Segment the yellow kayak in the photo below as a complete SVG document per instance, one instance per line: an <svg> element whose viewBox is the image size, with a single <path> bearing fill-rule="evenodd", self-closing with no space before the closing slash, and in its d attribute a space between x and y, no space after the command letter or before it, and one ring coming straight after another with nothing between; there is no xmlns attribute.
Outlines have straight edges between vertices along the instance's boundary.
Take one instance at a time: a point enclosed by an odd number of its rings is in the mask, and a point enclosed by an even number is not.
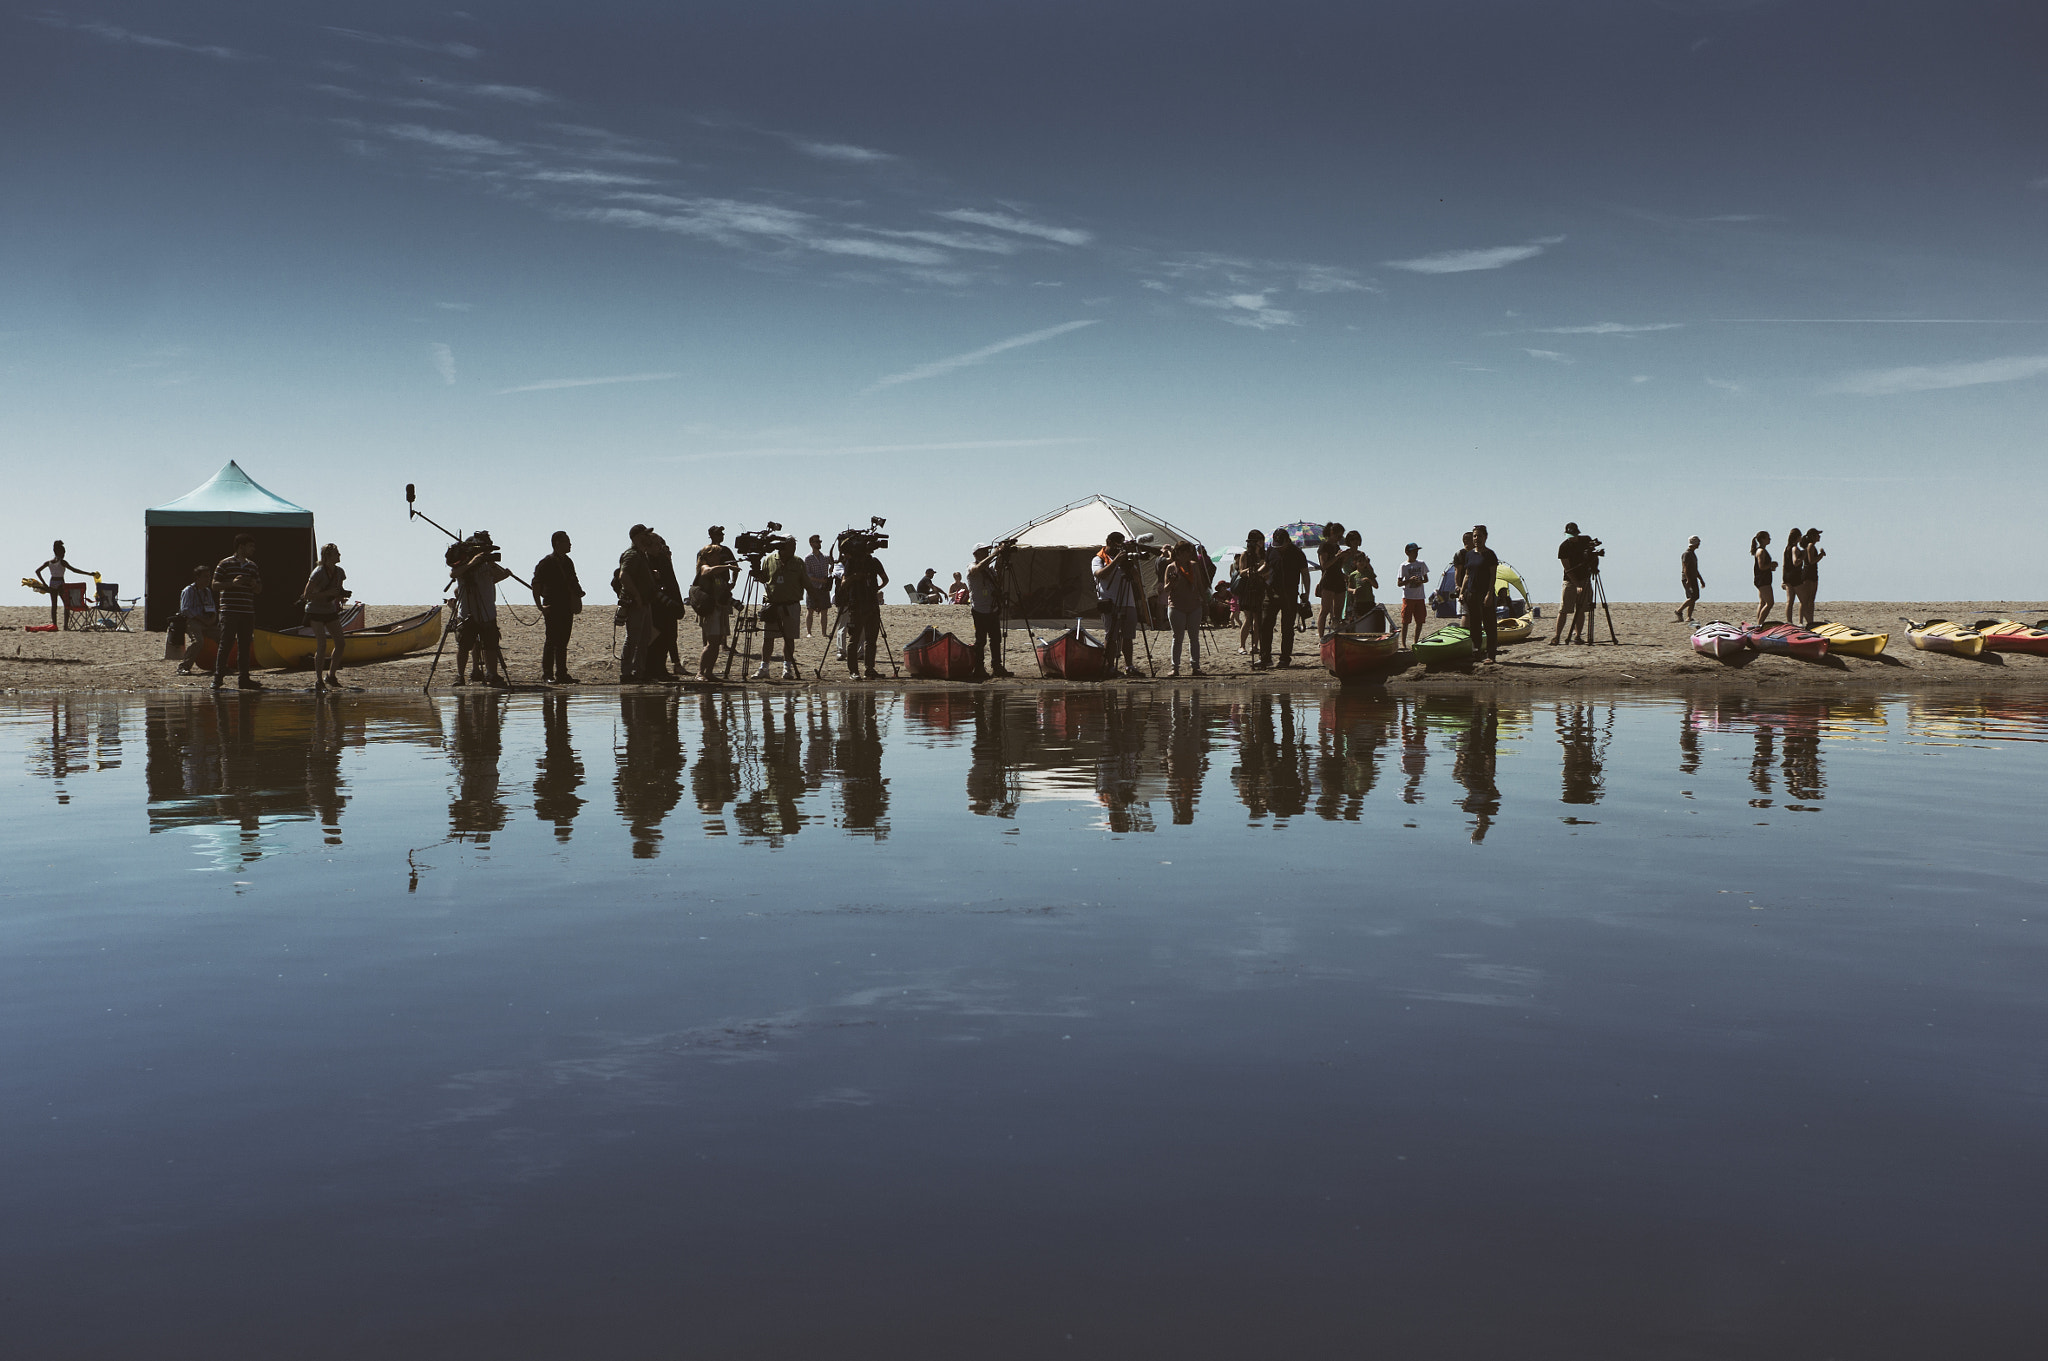
<svg viewBox="0 0 2048 1361"><path fill-rule="evenodd" d="M1499 619L1496 626L1496 640L1498 645L1503 646L1511 644L1527 642L1531 636L1533 624L1531 617L1526 613L1515 617Z"/></svg>
<svg viewBox="0 0 2048 1361"><path fill-rule="evenodd" d="M374 661L388 660L437 645L442 633L442 608L437 606L421 614L386 625L349 632L344 635L340 666L351 667ZM257 629L253 631L253 658L259 667L293 669L312 665L317 640L296 630L285 632Z"/></svg>
<svg viewBox="0 0 2048 1361"><path fill-rule="evenodd" d="M1827 639L1829 653L1833 655L1847 655L1863 657L1875 657L1883 652L1889 641L1889 633L1870 633L1848 625L1833 623L1822 623L1814 625L1812 631Z"/></svg>
<svg viewBox="0 0 2048 1361"><path fill-rule="evenodd" d="M1923 623L1907 620L1909 640L1916 649L1972 657L1981 655L1985 644L1985 638L1975 631L1946 620L1930 620Z"/></svg>

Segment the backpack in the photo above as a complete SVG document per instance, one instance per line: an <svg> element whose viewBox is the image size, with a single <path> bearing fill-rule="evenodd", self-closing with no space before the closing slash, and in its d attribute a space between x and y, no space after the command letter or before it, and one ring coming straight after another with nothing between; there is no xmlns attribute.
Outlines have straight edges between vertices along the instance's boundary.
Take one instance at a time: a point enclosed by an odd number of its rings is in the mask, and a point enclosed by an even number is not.
<svg viewBox="0 0 2048 1361"><path fill-rule="evenodd" d="M804 597L807 584L807 574L802 564L789 552L775 554L775 560L765 593L766 601L771 604L789 604L801 601Z"/></svg>

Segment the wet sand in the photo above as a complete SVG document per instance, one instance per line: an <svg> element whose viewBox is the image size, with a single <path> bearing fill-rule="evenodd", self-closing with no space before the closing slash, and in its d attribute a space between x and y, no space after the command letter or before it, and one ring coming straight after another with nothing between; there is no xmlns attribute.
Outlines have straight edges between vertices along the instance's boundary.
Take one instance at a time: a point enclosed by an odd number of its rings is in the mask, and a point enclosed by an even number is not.
<svg viewBox="0 0 2048 1361"><path fill-rule="evenodd" d="M1817 617L1893 634L1885 654L1873 659L1832 656L1817 662L1748 653L1732 665L1693 654L1688 625L1672 622L1672 604L1615 603L1611 608L1617 644L1608 644L1606 620L1599 619L1598 646L1548 646L1555 606L1544 605L1535 640L1502 650L1498 662L1453 670L1408 669L1387 682L1394 690L1461 691L1485 688L1538 692L1620 688L1900 692L1952 686L2048 692L2048 658L1995 652L1973 660L1913 650L1900 620L2013 618L2030 624L2048 616L2040 602L1863 602L1826 605ZM45 608L0 606L0 692L172 691L206 686L209 678L176 676L174 662L164 661L162 633L26 633L24 625L48 622ZM1336 683L1320 669L1313 636L1296 639L1293 669L1256 673L1238 649L1235 629L1221 629L1204 636L1204 671L1221 682L1257 675L1299 683ZM584 686L617 685L616 650L622 638L606 608L581 614L570 648L570 668ZM928 625L972 639L972 622L965 607L892 605L883 609L888 640L897 649ZM536 610L501 610L505 650L516 684L538 684L541 635ZM428 682L432 652L344 671L349 684L365 689L417 689ZM806 683L848 684L846 668L827 655L826 639L800 638L797 651ZM1008 663L1018 678L997 685L1041 684L1022 625L1007 634ZM1743 622L1755 612L1752 604L1701 604L1697 618ZM260 680L269 689L310 690L311 672L265 672ZM1149 634L1151 668L1163 678L1170 664L1170 635ZM373 625L416 614L422 606L371 607ZM681 634L686 663L694 669L699 642L694 620L686 620ZM454 681L452 638L433 676L437 690ZM906 676L863 684L915 683ZM877 663L886 679L892 669L878 651ZM1057 632L1057 621L1044 621L1039 633ZM735 661L730 676L738 683L745 669ZM1139 667L1148 667L1143 643L1136 652Z"/></svg>

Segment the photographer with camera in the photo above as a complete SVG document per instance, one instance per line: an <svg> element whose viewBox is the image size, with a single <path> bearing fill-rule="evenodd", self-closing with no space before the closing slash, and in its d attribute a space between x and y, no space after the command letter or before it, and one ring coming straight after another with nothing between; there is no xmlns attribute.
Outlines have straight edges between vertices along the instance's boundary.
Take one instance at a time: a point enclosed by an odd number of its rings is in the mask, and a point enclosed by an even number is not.
<svg viewBox="0 0 2048 1361"><path fill-rule="evenodd" d="M783 640L782 680L798 679L794 658L794 645L800 630L801 613L807 587L807 570L797 555L794 537L741 534L736 545L750 558L752 579L763 583L763 603L759 611L762 639L762 655L753 677L764 680L769 678L768 670L777 637ZM770 530L780 530L780 526L770 521Z"/></svg>
<svg viewBox="0 0 2048 1361"><path fill-rule="evenodd" d="M1120 653L1123 659L1124 675L1139 678L1144 674L1135 667L1133 654L1137 628L1137 597L1142 547L1128 544L1121 531L1110 531L1092 569L1105 626L1105 644L1112 667Z"/></svg>
<svg viewBox="0 0 2048 1361"><path fill-rule="evenodd" d="M890 579L874 553L888 546L888 537L880 531L886 520L872 516L869 530L847 530L838 535L837 548L842 574L838 586L838 605L846 621L846 660L851 678L880 679L875 663L875 650L881 629L880 594Z"/></svg>
<svg viewBox="0 0 2048 1361"><path fill-rule="evenodd" d="M729 639L734 586L739 570L738 562L732 550L724 545L725 528L714 524L707 529L709 541L696 555L694 575L688 602L698 615L703 646L699 662L699 675L706 679L711 678L719 647Z"/></svg>
<svg viewBox="0 0 2048 1361"><path fill-rule="evenodd" d="M481 530L450 547L447 554L450 578L455 584L457 616L457 657L455 685L464 685L471 680L470 666L482 672L480 683L501 687L509 684L508 669L502 653L497 615L497 583L513 575L501 565L502 555L487 531Z"/></svg>
<svg viewBox="0 0 2048 1361"><path fill-rule="evenodd" d="M1567 523L1565 527L1566 539L1560 544L1558 555L1563 571L1563 596L1551 645L1559 645L1561 640L1576 644L1593 641L1592 601L1592 578L1598 570L1599 559L1604 553L1598 540L1581 534L1577 523Z"/></svg>
<svg viewBox="0 0 2048 1361"><path fill-rule="evenodd" d="M1005 545L997 548L985 543L976 545L973 551L974 564L965 577L974 627L974 668L971 679L1008 678L1013 674L1003 667L1001 655L1001 575Z"/></svg>

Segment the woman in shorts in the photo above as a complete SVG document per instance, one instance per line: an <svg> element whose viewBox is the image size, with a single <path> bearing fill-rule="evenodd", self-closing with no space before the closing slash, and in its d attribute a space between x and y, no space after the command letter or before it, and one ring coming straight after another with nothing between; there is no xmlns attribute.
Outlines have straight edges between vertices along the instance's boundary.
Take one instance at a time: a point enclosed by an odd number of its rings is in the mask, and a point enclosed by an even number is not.
<svg viewBox="0 0 2048 1361"><path fill-rule="evenodd" d="M1808 528L1802 542L1802 574L1798 597L1803 625L1810 628L1814 621L1817 590L1818 566L1827 553L1818 543L1821 532L1818 528ZM1790 620L1790 605L1788 601L1788 623Z"/></svg>
<svg viewBox="0 0 2048 1361"><path fill-rule="evenodd" d="M1774 602L1773 593L1774 574L1778 566L1767 549L1771 539L1769 532L1760 530L1753 537L1750 548L1753 561L1753 580L1759 595L1756 623L1758 627L1764 626Z"/></svg>
<svg viewBox="0 0 2048 1361"><path fill-rule="evenodd" d="M339 685L338 668L343 645L343 635L340 619L343 603L351 593L346 586L346 573L341 567L338 547L331 543L322 547L320 562L312 571L301 594L307 623L314 640L314 676L317 690L328 684ZM323 680L323 661L327 669Z"/></svg>

